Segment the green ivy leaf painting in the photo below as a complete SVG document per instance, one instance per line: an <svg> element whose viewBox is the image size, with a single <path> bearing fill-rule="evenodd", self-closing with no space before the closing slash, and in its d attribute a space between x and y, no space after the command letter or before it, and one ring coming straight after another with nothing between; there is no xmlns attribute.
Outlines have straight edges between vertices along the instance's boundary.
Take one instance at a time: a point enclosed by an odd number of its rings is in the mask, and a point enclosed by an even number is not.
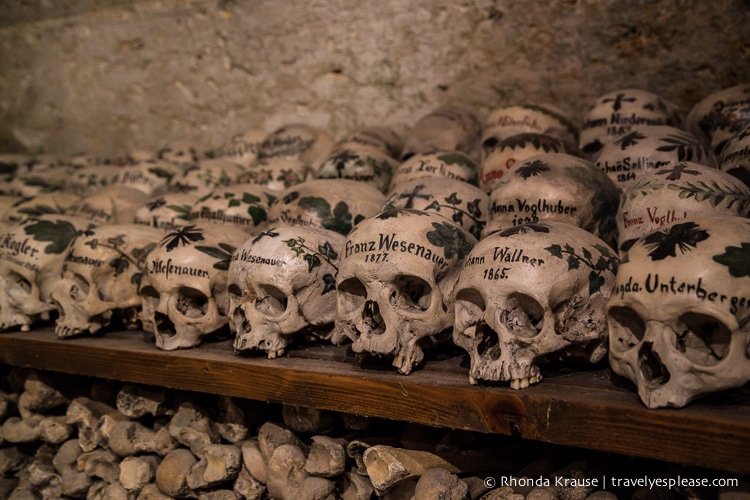
<svg viewBox="0 0 750 500"><path fill-rule="evenodd" d="M472 241L468 239L462 230L448 222L443 222L439 223L433 222L432 225L434 229L427 232L426 237L433 245L444 248L444 254L446 259L451 259L455 257L458 259L463 259L470 252L474 245Z"/></svg>
<svg viewBox="0 0 750 500"><path fill-rule="evenodd" d="M213 266L215 269L227 271L229 267L232 255L236 249L232 246L225 243L219 243L218 248L214 247L198 245L194 248L218 260Z"/></svg>
<svg viewBox="0 0 750 500"><path fill-rule="evenodd" d="M67 221L62 220L52 221L43 220L45 221L38 221L29 225L24 228L25 233L32 236L35 241L50 242L43 251L48 254L59 254L63 253L69 244L78 234L78 232L74 225Z"/></svg>
<svg viewBox="0 0 750 500"><path fill-rule="evenodd" d="M727 267L731 276L738 278L746 276L750 276L750 243L741 243L741 246L726 246L724 254L713 256L714 261Z"/></svg>

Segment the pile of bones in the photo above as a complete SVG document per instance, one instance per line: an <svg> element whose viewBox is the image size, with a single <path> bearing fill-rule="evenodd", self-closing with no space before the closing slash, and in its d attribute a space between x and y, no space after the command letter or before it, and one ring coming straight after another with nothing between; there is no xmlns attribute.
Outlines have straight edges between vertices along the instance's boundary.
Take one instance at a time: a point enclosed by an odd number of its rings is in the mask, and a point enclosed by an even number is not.
<svg viewBox="0 0 750 500"><path fill-rule="evenodd" d="M105 159L83 154L66 157L2 155L3 194L0 198L0 331L25 330L51 323L62 340L116 329L141 329L152 334L156 347L168 352L231 336L236 354L260 353L275 359L302 342L349 344L360 360L385 358L403 376L429 360L427 354L448 346L469 356L468 382L506 384L518 390L540 382L547 363L608 362L615 373L630 379L647 407L682 407L698 397L744 385L750 378L750 186L750 83L717 91L695 104L685 118L664 98L641 89L620 89L601 96L586 109L580 128L553 105L509 105L483 115L462 108L440 107L421 117L402 135L383 127L363 127L339 138L308 124L291 123L269 133L251 129L212 149L175 141L157 151L133 150L125 158Z"/></svg>

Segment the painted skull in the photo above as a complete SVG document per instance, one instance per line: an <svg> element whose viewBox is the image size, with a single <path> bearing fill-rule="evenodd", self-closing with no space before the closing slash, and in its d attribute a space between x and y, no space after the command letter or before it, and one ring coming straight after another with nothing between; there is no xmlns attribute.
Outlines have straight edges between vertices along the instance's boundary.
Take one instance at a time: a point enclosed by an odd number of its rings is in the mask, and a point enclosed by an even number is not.
<svg viewBox="0 0 750 500"><path fill-rule="evenodd" d="M231 161L226 159L205 159L190 165L183 169L182 173L172 178L169 183L169 191L173 192L190 193L195 194L200 197L209 193L220 186L227 186L236 182L238 178L244 171L242 167Z"/></svg>
<svg viewBox="0 0 750 500"><path fill-rule="evenodd" d="M491 234L480 241L466 259L456 287L455 323L453 333L454 343L468 352L470 357L469 382L476 385L480 380L509 382L513 389L524 388L541 380L540 364L557 359L582 358L596 363L606 355L607 330L605 307L612 293L618 261L615 252L600 239L578 227L559 222L542 222L524 225Z"/></svg>
<svg viewBox="0 0 750 500"><path fill-rule="evenodd" d="M489 220L484 234L530 223L545 221L565 222L582 228L597 236L614 249L617 237L616 215L620 198L614 183L600 170L588 161L571 155L551 153L533 156L519 163L496 184L489 198Z"/></svg>
<svg viewBox="0 0 750 500"><path fill-rule="evenodd" d="M134 213L134 223L150 226L161 230L165 232L170 232L179 227L189 224L191 211L194 204L198 201L199 197L195 194L185 193L169 193L150 199Z"/></svg>
<svg viewBox="0 0 750 500"><path fill-rule="evenodd" d="M0 278L4 283L3 293L5 297L6 306L0 310L0 330L7 330L17 326L23 331L28 331L30 327L39 322L49 320L55 308L49 300L49 292L59 278L68 246L79 234L85 234L96 226L91 221L77 217L53 214L26 219L10 227L0 242Z"/></svg>
<svg viewBox="0 0 750 500"><path fill-rule="evenodd" d="M345 135L334 144L331 152L334 153L345 149L362 146L368 146L379 150L392 158L399 158L403 147L403 142L400 136L391 129L384 127L365 127L356 130Z"/></svg>
<svg viewBox="0 0 750 500"><path fill-rule="evenodd" d="M424 358L423 343L445 332L453 323L453 289L463 260L477 240L456 224L436 213L402 209L386 210L362 222L354 228L347 238L339 264L336 322L337 333L352 339L354 352L367 356L392 356L394 365L401 374L409 374Z"/></svg>
<svg viewBox="0 0 750 500"><path fill-rule="evenodd" d="M378 149L368 146L353 146L353 147L337 150L323 162L317 174L319 179L349 179L369 184L375 187L383 193L387 190L394 172L399 166L398 161Z"/></svg>
<svg viewBox="0 0 750 500"><path fill-rule="evenodd" d="M148 254L146 266L139 293L143 304L140 318L145 330L154 334L157 348L171 350L195 347L207 339L217 335L228 323L227 312L230 304L226 289L229 264L233 253L250 236L239 229L214 225L199 225L191 224L179 228L163 237L156 248Z"/></svg>
<svg viewBox="0 0 750 500"><path fill-rule="evenodd" d="M380 212L385 201L384 195L375 187L369 184L347 179L315 179L291 187L281 193L271 206L269 214L269 226L280 226L317 227L334 231L346 236L357 223Z"/></svg>
<svg viewBox="0 0 750 500"><path fill-rule="evenodd" d="M405 161L416 155L435 150L454 150L463 152L474 158L479 158L479 143L481 132L481 124L476 115L471 110L443 107L434 110L421 117L417 122L404 136L404 145L400 160Z"/></svg>
<svg viewBox="0 0 750 500"><path fill-rule="evenodd" d="M140 190L130 187L116 185L100 189L92 194L81 198L66 209L65 213L91 220L100 224L128 224L133 223L136 211L148 200L148 195Z"/></svg>
<svg viewBox="0 0 750 500"><path fill-rule="evenodd" d="M184 168L206 158L205 152L207 148L196 142L185 140L175 140L164 145L156 151L156 157L161 160L167 161Z"/></svg>
<svg viewBox="0 0 750 500"><path fill-rule="evenodd" d="M675 127L665 126L639 126L631 128L631 131L619 138L603 146L594 163L613 180L620 192L636 182L645 174L674 163L689 161L712 167L716 166L715 156L694 136Z"/></svg>
<svg viewBox="0 0 750 500"><path fill-rule="evenodd" d="M78 195L71 193L59 191L53 191L39 194L31 198L23 198L19 200L10 208L3 213L3 218L8 221L13 222L19 222L30 217L40 216L46 214L63 214L66 210L80 199Z"/></svg>
<svg viewBox="0 0 750 500"><path fill-rule="evenodd" d="M242 133L233 136L225 143L216 150L214 154L214 158L226 158L246 168L253 164L257 159L263 139L268 135L260 130L252 129Z"/></svg>
<svg viewBox="0 0 750 500"><path fill-rule="evenodd" d="M190 218L194 222L216 224L238 228L248 233L255 234L266 228L270 204L276 199L272 191L256 184L242 183L219 188L199 199L192 207Z"/></svg>
<svg viewBox="0 0 750 500"><path fill-rule="evenodd" d="M90 230L73 241L65 255L61 278L50 294L52 301L59 312L54 331L59 338L69 338L87 334L94 334L114 323L130 329L137 326L136 318L141 306L138 289L148 254L164 235L156 229L136 224L106 224Z"/></svg>
<svg viewBox="0 0 750 500"><path fill-rule="evenodd" d="M270 359L280 356L295 339L303 336L340 343L345 337L332 337L336 303L335 286L339 255L346 237L335 232L313 227L279 227L269 229L248 240L235 252L230 265L228 288L230 300L229 316L236 333L234 348L239 354L256 350L265 351Z"/></svg>
<svg viewBox="0 0 750 500"><path fill-rule="evenodd" d="M472 234L475 238L479 239L484 231L487 220L488 196L479 188L461 180L438 176L418 178L395 187L390 193L382 208L385 210L397 208L412 209L423 211L434 211L456 223Z"/></svg>
<svg viewBox="0 0 750 500"><path fill-rule="evenodd" d="M718 155L728 139L737 134L750 122L750 83L745 83L714 92L693 106L686 118L685 123L686 129L698 137Z"/></svg>
<svg viewBox="0 0 750 500"><path fill-rule="evenodd" d="M183 172L183 168L169 161L154 159L134 161L133 165L122 166L113 179L114 186L125 186L140 190L150 197L152 197L166 193L169 188L169 183L171 179Z"/></svg>
<svg viewBox="0 0 750 500"><path fill-rule="evenodd" d="M310 164L295 156L275 156L260 158L235 179L237 183L251 183L261 185L274 192L280 192L290 187L304 182L310 179L314 178L314 171Z"/></svg>
<svg viewBox="0 0 750 500"><path fill-rule="evenodd" d="M664 227L641 238L629 251L617 272L616 291L607 308L610 344L609 360L613 371L635 382L640 400L649 408L681 407L704 395L743 385L750 380L750 279L747 271L750 260L750 223L745 218L708 216L683 220Z"/></svg>
<svg viewBox="0 0 750 500"><path fill-rule="evenodd" d="M302 123L292 123L280 127L265 137L261 143L258 155L259 160L281 157L297 158L304 164L312 167L313 171L317 171L324 159L328 156L335 141L332 135L325 131L310 125Z"/></svg>
<svg viewBox="0 0 750 500"><path fill-rule="evenodd" d="M393 173L387 195L401 185L415 179L436 176L446 177L450 179L456 179L476 185L480 166L473 158L462 152L455 150L433 150L426 152L412 155L399 166Z"/></svg>
<svg viewBox="0 0 750 500"><path fill-rule="evenodd" d="M719 154L719 168L742 181L750 187L750 123L749 123L735 135L725 141L723 146Z"/></svg>
<svg viewBox="0 0 750 500"><path fill-rule="evenodd" d="M617 215L618 237L618 248L622 254L639 238L668 224L684 219L701 215L729 215L746 217L750 215L750 188L733 176L713 168L690 162L680 162L653 171L631 186L623 193Z"/></svg>

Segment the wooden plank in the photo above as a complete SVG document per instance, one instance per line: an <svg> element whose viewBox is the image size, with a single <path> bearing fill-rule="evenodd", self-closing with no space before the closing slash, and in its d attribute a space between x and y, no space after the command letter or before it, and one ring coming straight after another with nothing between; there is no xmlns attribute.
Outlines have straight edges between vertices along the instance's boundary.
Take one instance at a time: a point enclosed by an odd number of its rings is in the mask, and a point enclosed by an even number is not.
<svg viewBox="0 0 750 500"><path fill-rule="evenodd" d="M49 328L30 332L0 334L0 364L20 366L267 401L482 432L520 435L524 438L748 474L750 470L750 396L736 390L678 410L649 410L642 405L631 388L615 382L609 369L549 373L542 383L517 392L506 387L469 385L467 370L461 363L461 355L432 360L409 376L398 375L393 369L379 369L360 365L346 347L322 346L303 347L275 360L234 355L229 341L209 343L195 349L167 352L158 350L144 332L114 332L102 337L59 341Z"/></svg>

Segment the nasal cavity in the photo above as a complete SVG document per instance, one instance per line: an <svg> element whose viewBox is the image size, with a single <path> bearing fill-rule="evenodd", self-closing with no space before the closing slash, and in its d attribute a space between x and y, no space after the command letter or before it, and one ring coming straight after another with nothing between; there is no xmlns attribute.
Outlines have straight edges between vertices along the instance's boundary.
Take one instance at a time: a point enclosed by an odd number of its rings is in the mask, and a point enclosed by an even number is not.
<svg viewBox="0 0 750 500"><path fill-rule="evenodd" d="M670 373L662 362L658 354L653 349L653 344L650 342L644 342L639 350L638 354L640 371L643 378L650 386L660 386L666 384L670 379Z"/></svg>
<svg viewBox="0 0 750 500"><path fill-rule="evenodd" d="M172 337L177 333L173 322L169 319L168 315L156 311L155 316L155 327L157 332L161 335Z"/></svg>
<svg viewBox="0 0 750 500"><path fill-rule="evenodd" d="M384 320L381 315L379 310L379 306L377 302L370 300L365 302L363 310L363 322L370 334L377 335L384 333L386 328Z"/></svg>
<svg viewBox="0 0 750 500"><path fill-rule="evenodd" d="M501 356L502 352L499 343L499 336L485 321L481 321L477 324L475 336L478 340L477 349L479 355L484 358L488 357L493 360L498 360Z"/></svg>

